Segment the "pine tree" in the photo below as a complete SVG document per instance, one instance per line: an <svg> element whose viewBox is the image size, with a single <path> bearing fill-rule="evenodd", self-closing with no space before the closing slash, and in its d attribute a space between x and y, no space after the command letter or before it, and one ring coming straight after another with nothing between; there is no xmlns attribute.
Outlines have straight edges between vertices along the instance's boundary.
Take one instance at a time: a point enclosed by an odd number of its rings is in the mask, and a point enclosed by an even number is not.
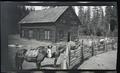
<svg viewBox="0 0 120 73"><path fill-rule="evenodd" d="M111 6L107 6L105 12L106 13L105 17L106 23L106 27L107 31L106 32L106 36L109 36L111 31L110 29L111 29L110 25L110 21L112 16L112 10Z"/></svg>
<svg viewBox="0 0 120 73"><path fill-rule="evenodd" d="M78 16L80 20L81 24L84 24L84 10L83 6L79 6L79 12Z"/></svg>
<svg viewBox="0 0 120 73"><path fill-rule="evenodd" d="M88 35L90 35L90 27L91 15L90 6L88 6L86 12L85 11L86 16L85 21L86 27L87 29L86 28L87 34Z"/></svg>
<svg viewBox="0 0 120 73"><path fill-rule="evenodd" d="M100 14L99 16L99 10L97 6L94 6L93 9L93 15L92 20L91 24L92 22L91 28L92 26L93 35L97 35L96 34L97 31L96 31L98 27L97 28L98 24Z"/></svg>
<svg viewBox="0 0 120 73"><path fill-rule="evenodd" d="M81 25L79 27L79 34L81 35L85 34L83 32L84 28L83 24L84 26L84 10L83 6L79 6L78 8L79 10L78 15L79 21L80 19Z"/></svg>
<svg viewBox="0 0 120 73"><path fill-rule="evenodd" d="M117 36L118 34L118 25L117 21L118 23L117 16L117 6L112 6L112 10L110 23L111 30L110 28L112 35L113 36Z"/></svg>
<svg viewBox="0 0 120 73"><path fill-rule="evenodd" d="M104 26L105 28L104 23L104 14L102 6L97 7L99 8L99 17L97 27L97 32L98 32L100 33L96 35L101 35L102 37L105 33L104 34L105 30L104 32L105 29Z"/></svg>

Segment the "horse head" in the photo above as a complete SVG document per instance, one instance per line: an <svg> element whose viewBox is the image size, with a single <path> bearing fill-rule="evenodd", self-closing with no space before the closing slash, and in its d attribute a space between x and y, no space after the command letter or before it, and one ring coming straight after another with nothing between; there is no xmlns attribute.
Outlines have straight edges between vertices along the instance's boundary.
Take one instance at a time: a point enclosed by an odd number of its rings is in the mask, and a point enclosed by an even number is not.
<svg viewBox="0 0 120 73"><path fill-rule="evenodd" d="M27 49L21 49L17 51L16 54L17 57L24 57L24 56L27 51Z"/></svg>

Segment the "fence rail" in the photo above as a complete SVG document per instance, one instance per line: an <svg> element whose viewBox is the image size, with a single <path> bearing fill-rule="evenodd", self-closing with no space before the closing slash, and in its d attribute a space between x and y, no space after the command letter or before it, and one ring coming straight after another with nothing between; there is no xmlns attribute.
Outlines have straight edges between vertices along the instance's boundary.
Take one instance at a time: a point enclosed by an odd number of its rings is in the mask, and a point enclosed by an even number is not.
<svg viewBox="0 0 120 73"><path fill-rule="evenodd" d="M112 50L117 49L118 48L114 48L115 43L118 43L113 41L110 43L105 43L101 45L100 44L96 44L93 42L91 46L87 46L83 44L83 40L81 43L82 43L77 49L71 50L69 46L68 52L67 63L68 67L67 65L68 69L71 69L78 64L82 63L83 62L87 59L93 56L106 52ZM67 47L69 45L70 46L68 43Z"/></svg>

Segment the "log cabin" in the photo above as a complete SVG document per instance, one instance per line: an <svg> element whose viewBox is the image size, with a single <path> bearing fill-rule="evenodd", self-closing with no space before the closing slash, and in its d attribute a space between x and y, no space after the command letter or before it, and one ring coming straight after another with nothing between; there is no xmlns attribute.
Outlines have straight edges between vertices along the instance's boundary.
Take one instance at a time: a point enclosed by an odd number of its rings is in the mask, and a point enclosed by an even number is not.
<svg viewBox="0 0 120 73"><path fill-rule="evenodd" d="M58 7L51 8L40 10L32 11L19 22L20 30L20 34L21 38L34 39L41 41L49 41L53 42L66 41L68 40L68 36L69 36L71 41L75 40L78 36L79 35L78 32L78 28L80 24L81 26L80 20L79 20L77 15L76 15L75 11L72 6L56 6Z"/></svg>

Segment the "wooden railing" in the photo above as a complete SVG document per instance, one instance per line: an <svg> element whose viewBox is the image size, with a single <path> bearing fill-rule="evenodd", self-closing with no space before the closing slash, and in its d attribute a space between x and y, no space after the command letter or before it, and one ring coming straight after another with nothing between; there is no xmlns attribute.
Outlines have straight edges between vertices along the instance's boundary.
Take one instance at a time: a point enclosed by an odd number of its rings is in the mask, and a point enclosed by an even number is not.
<svg viewBox="0 0 120 73"><path fill-rule="evenodd" d="M88 46L83 44L84 40L80 43L83 43L78 46L80 47L75 48L77 49L71 50L71 48L70 44L67 44L66 48L67 48L65 52L65 57L67 58L64 58L64 62L67 62L63 64L65 65L61 66L65 68L63 69L72 69L77 65L82 63L87 59L93 56L106 52L113 50L116 50L118 48L114 48L115 43L118 43L114 41L113 41L109 43L103 42L105 43L101 45L97 43L95 43L93 42L91 46ZM66 68L63 66L67 65Z"/></svg>

